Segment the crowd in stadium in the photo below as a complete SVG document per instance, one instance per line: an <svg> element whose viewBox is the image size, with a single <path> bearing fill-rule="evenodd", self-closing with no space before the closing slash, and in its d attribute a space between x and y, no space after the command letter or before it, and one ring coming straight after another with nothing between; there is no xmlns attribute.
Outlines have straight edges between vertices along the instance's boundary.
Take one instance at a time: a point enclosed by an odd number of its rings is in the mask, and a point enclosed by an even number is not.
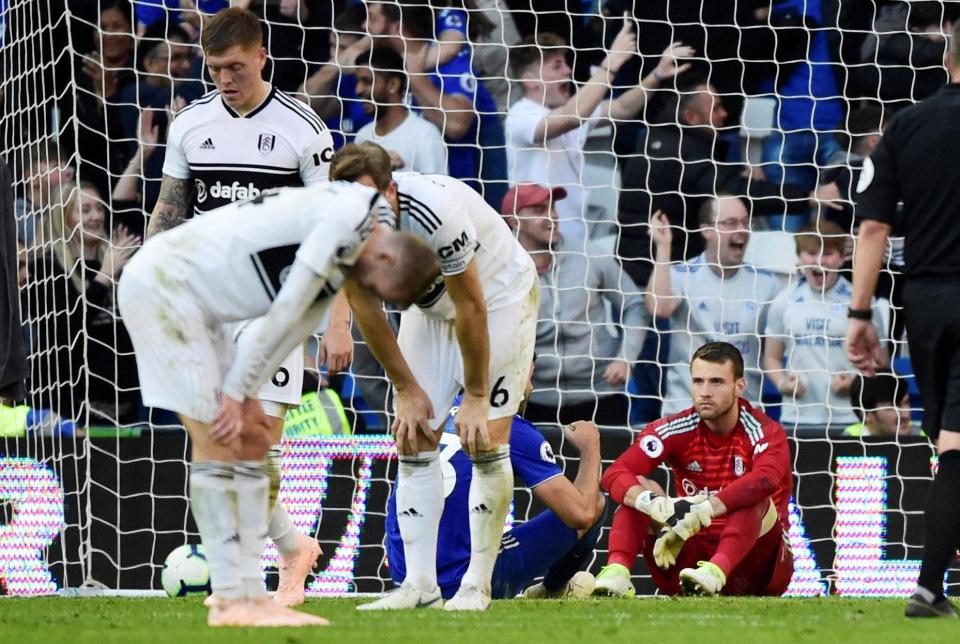
<svg viewBox="0 0 960 644"><path fill-rule="evenodd" d="M844 343L853 239L856 231L855 192L861 169L892 113L934 93L948 82L943 61L954 9L939 2L800 0L742 0L735 3L663 2L378 1L245 0L262 19L269 60L264 77L323 121L338 148L348 142L375 141L388 150L395 170L445 174L465 180L499 211L536 264L542 284L533 391L526 413L536 423L594 418L601 426L641 424L690 405L688 358L703 343L720 339L733 343L746 359L747 399L764 404L789 430L889 435L914 433L899 301L902 242L893 239L872 310L890 367L875 378L861 378L846 357ZM71 38L81 54L72 62L76 88L58 100L59 139L32 149L16 176L21 299L35 405L80 422L123 424L145 420L130 341L115 311L115 284L144 235L160 191L167 133L175 114L213 88L198 41L204 15L228 6L227 0L143 2L103 0L72 5ZM354 375L368 408L383 411L386 397L377 364L358 347ZM256 186L218 184L203 189L232 201L255 196ZM756 110L767 115L765 130L746 121Z"/></svg>

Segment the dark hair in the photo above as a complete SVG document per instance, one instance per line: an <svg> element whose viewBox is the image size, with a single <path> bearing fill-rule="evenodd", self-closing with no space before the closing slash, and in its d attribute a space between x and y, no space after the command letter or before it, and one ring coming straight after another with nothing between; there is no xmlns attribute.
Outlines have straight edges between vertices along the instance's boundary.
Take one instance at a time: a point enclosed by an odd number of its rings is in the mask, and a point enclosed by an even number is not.
<svg viewBox="0 0 960 644"><path fill-rule="evenodd" d="M905 3L908 8L907 23L907 29L924 29L933 26L939 27L945 19L943 2L939 1L924 0Z"/></svg>
<svg viewBox="0 0 960 644"><path fill-rule="evenodd" d="M716 195L705 200L698 210L698 220L701 227L710 226L716 222L719 215L719 207L721 199L732 198L736 197L746 209L750 212L749 204L744 199L724 190L720 190Z"/></svg>
<svg viewBox="0 0 960 644"><path fill-rule="evenodd" d="M167 24L166 21L159 21L148 28L140 39L137 50L137 70L144 71L144 62L147 58L151 57L160 45L167 44L172 40L179 44L190 44L190 39L187 33L179 24L171 23Z"/></svg>
<svg viewBox="0 0 960 644"><path fill-rule="evenodd" d="M509 64L514 80L519 80L530 66L534 64L542 65L546 58L558 54L565 55L568 48L567 42L559 35L549 32L545 32L537 35L530 35L524 38L516 45L509 48Z"/></svg>
<svg viewBox="0 0 960 644"><path fill-rule="evenodd" d="M353 6L334 17L333 28L336 33L362 37L363 26L366 16L365 8L361 3Z"/></svg>
<svg viewBox="0 0 960 644"><path fill-rule="evenodd" d="M407 81L403 58L399 53L388 47L379 46L358 55L355 65L369 67L375 75L380 75L388 81L396 77L400 82L399 94L403 95L406 89Z"/></svg>
<svg viewBox="0 0 960 644"><path fill-rule="evenodd" d="M877 104L869 104L858 109L852 110L847 117L846 127L837 132L836 139L844 149L853 144L852 152L858 153L856 146L867 137L881 132L885 124L886 116L882 107Z"/></svg>
<svg viewBox="0 0 960 644"><path fill-rule="evenodd" d="M222 10L213 16L203 20L200 43L205 55L218 55L235 46L240 46L246 49L262 46L263 40L261 22L253 12L237 7L232 7Z"/></svg>
<svg viewBox="0 0 960 644"><path fill-rule="evenodd" d="M908 393L907 386L895 373L887 372L878 372L874 377L865 377L859 374L853 380L850 391L850 402L855 414L862 421L867 411L873 411L884 406L896 406Z"/></svg>
<svg viewBox="0 0 960 644"><path fill-rule="evenodd" d="M739 379L743 378L744 370L744 364L741 352L732 344L725 342L711 342L703 345L694 353L690 364L692 365L694 361L698 359L715 364L724 364L730 362L735 379Z"/></svg>
<svg viewBox="0 0 960 644"><path fill-rule="evenodd" d="M358 144L349 144L340 149L332 158L329 169L329 176L330 180L354 181L366 175L371 176L379 190L385 190L392 180L392 170L389 155L382 147L370 141L366 141Z"/></svg>

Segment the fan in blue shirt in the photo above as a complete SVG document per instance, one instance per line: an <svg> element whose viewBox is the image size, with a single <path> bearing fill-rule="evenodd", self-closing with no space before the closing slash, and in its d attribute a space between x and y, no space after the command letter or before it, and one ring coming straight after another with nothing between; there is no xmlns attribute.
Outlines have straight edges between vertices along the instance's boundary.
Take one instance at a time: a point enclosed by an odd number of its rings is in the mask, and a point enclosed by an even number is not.
<svg viewBox="0 0 960 644"><path fill-rule="evenodd" d="M605 503L598 486L600 459L598 430L592 422L582 421L564 428L565 438L580 451L581 460L576 480L572 482L562 474L549 443L533 425L518 415L511 426L510 457L514 472L548 510L504 533L492 580L492 598L510 598L525 590L536 576L544 575L544 581L525 592L527 597L586 596L592 591L592 576L585 572L572 584L572 579L590 559L599 537ZM450 413L445 431L440 441L440 456L447 493L440 523L437 562L438 581L443 597L449 600L456 592L471 560L468 498L472 469L470 459L462 449L453 421L460 402L458 397ZM393 581L399 586L405 577L405 562L397 515L395 491L389 499L386 521L386 545L388 563Z"/></svg>

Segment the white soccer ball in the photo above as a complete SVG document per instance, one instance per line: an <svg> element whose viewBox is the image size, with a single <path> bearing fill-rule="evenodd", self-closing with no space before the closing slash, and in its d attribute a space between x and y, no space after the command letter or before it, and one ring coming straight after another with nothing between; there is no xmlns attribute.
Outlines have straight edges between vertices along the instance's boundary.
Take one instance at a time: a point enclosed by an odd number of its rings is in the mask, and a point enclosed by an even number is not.
<svg viewBox="0 0 960 644"><path fill-rule="evenodd" d="M211 591L209 570L203 546L199 544L185 544L172 551L166 558L161 575L161 582L164 590L170 597L180 597L198 594L209 595Z"/></svg>

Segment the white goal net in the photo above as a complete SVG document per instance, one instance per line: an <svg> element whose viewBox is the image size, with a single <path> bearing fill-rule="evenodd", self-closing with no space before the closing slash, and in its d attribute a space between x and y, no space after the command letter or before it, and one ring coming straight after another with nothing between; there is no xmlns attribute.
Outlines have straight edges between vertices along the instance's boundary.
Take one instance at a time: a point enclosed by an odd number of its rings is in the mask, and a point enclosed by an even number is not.
<svg viewBox="0 0 960 644"><path fill-rule="evenodd" d="M889 374L864 382L843 355L859 169L892 115L946 85L943 57L957 3L813 0L711 2L596 0L467 0L463 1L245 0L262 21L268 60L263 76L325 122L336 144L372 139L390 150L396 168L450 174L471 183L504 217L541 270L541 302L531 418L542 428L572 478L578 468L575 450L563 444L559 426L577 418L598 420L605 467L627 447L645 423L689 406L688 357L707 340L728 340L745 354L749 398L785 425L793 453L794 481L790 536L797 564L790 595L904 596L913 590L922 546L922 511L933 465L907 349L900 304L902 248L893 238L872 309L889 361ZM186 502L188 440L172 413L142 406L132 346L115 307L115 287L125 262L140 242L159 192L168 126L178 110L214 88L198 40L204 17L230 4L225 0L0 0L0 137L13 191L2 224L15 220L20 316L1 328L0 357L21 337L26 353L26 399L0 391L0 592L27 595L81 587L157 590L164 558L175 546L199 540ZM317 536L326 552L307 592L315 596L381 591L392 587L383 545L386 504L397 469L388 427L389 385L358 336L352 371L331 378L317 362L317 342L308 345L306 403L288 418L281 497L299 529ZM517 488L513 519L520 523L543 509L529 491ZM245 181L218 187L227 201L248 195ZM633 574L641 593L655 589L639 558ZM607 527L590 567L606 564ZM262 559L266 572L277 566L272 545ZM545 195L552 195L556 220L544 214Z"/></svg>

